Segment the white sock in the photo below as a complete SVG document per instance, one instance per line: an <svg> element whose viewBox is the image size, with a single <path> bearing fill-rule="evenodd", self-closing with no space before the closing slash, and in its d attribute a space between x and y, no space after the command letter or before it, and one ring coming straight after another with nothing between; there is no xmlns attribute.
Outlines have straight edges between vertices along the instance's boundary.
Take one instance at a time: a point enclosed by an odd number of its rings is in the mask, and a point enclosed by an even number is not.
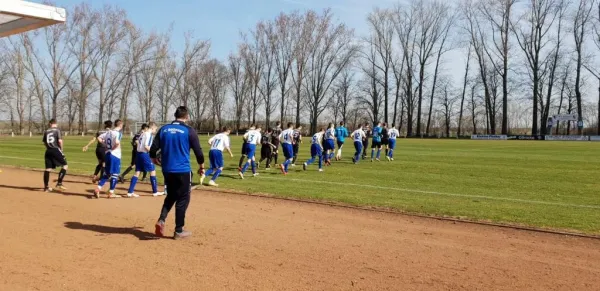
<svg viewBox="0 0 600 291"><path fill-rule="evenodd" d="M343 149L338 149L337 154L337 156L341 156L342 150Z"/></svg>

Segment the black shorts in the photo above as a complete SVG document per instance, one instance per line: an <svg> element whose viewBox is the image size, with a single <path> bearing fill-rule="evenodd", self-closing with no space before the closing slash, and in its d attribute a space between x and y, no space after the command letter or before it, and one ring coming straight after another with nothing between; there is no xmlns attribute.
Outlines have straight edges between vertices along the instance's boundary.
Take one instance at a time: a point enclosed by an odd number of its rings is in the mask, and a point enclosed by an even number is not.
<svg viewBox="0 0 600 291"><path fill-rule="evenodd" d="M389 144L389 140L387 139L382 139L381 144L382 145L388 146L387 145Z"/></svg>
<svg viewBox="0 0 600 291"><path fill-rule="evenodd" d="M342 142L338 140L337 143L337 147L340 148L344 145L344 142Z"/></svg>
<svg viewBox="0 0 600 291"><path fill-rule="evenodd" d="M296 155L298 154L300 145L298 144L294 144L293 147L293 154Z"/></svg>
<svg viewBox="0 0 600 291"><path fill-rule="evenodd" d="M380 142L373 141L371 147L372 148L381 148L382 143Z"/></svg>
<svg viewBox="0 0 600 291"><path fill-rule="evenodd" d="M97 147L95 151L95 152L97 159L100 163L104 163L105 162L105 158L106 152L105 154L105 149L100 147Z"/></svg>
<svg viewBox="0 0 600 291"><path fill-rule="evenodd" d="M273 152L271 147L269 146L263 146L261 149L261 160L270 158L272 156L272 152Z"/></svg>
<svg viewBox="0 0 600 291"><path fill-rule="evenodd" d="M241 148L241 155L247 155L247 144L248 143L244 142Z"/></svg>
<svg viewBox="0 0 600 291"><path fill-rule="evenodd" d="M130 165L134 165L133 166L137 163L136 162L137 151L132 151L131 160L131 161Z"/></svg>
<svg viewBox="0 0 600 291"><path fill-rule="evenodd" d="M51 148L46 150L45 155L45 168L48 169L54 169L58 167L66 166L67 162L65 157L61 150L60 150L56 148Z"/></svg>

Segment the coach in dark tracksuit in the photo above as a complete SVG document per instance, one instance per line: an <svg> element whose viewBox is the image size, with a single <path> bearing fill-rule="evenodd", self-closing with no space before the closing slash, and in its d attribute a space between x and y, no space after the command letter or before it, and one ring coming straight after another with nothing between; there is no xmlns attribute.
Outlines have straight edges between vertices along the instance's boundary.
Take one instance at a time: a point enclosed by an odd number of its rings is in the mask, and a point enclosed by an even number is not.
<svg viewBox="0 0 600 291"><path fill-rule="evenodd" d="M190 150L193 150L196 157L197 162L200 166L199 174L202 174L204 167L204 157L196 131L184 123L189 119L188 109L182 105L175 112L175 121L160 128L151 147L150 155L154 162L161 165L165 182L165 186L168 190L155 230L157 236L164 236L165 219L174 204L176 209L175 218L175 229L174 238L176 239L189 237L192 233L184 230L186 210L187 210L190 200L192 176L190 161ZM161 159L157 161L157 153L160 149L161 155Z"/></svg>

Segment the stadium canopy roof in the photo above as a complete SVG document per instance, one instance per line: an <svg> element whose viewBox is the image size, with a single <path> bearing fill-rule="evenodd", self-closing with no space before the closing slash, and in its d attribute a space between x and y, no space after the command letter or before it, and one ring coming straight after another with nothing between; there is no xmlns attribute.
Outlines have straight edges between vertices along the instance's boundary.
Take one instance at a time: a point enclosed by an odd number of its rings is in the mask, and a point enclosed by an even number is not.
<svg viewBox="0 0 600 291"><path fill-rule="evenodd" d="M66 21L66 9L18 0L0 0L0 37L4 37L52 25Z"/></svg>

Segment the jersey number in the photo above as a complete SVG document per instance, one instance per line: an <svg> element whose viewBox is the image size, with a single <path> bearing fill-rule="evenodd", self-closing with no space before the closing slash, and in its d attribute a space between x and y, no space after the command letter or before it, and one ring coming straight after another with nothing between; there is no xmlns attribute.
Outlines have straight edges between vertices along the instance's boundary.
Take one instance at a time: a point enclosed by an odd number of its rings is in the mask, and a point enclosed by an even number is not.
<svg viewBox="0 0 600 291"><path fill-rule="evenodd" d="M254 143L254 139L255 135L254 134L251 134L250 136L249 134L248 143Z"/></svg>
<svg viewBox="0 0 600 291"><path fill-rule="evenodd" d="M55 138L54 138L53 134L47 134L46 139L46 140L48 144L53 144L55 142Z"/></svg>
<svg viewBox="0 0 600 291"><path fill-rule="evenodd" d="M106 144L108 148L108 149L112 149L112 142L111 138L107 138L106 140Z"/></svg>
<svg viewBox="0 0 600 291"><path fill-rule="evenodd" d="M213 148L217 148L219 145L221 141L220 139L215 139L217 140L214 140L213 144Z"/></svg>

